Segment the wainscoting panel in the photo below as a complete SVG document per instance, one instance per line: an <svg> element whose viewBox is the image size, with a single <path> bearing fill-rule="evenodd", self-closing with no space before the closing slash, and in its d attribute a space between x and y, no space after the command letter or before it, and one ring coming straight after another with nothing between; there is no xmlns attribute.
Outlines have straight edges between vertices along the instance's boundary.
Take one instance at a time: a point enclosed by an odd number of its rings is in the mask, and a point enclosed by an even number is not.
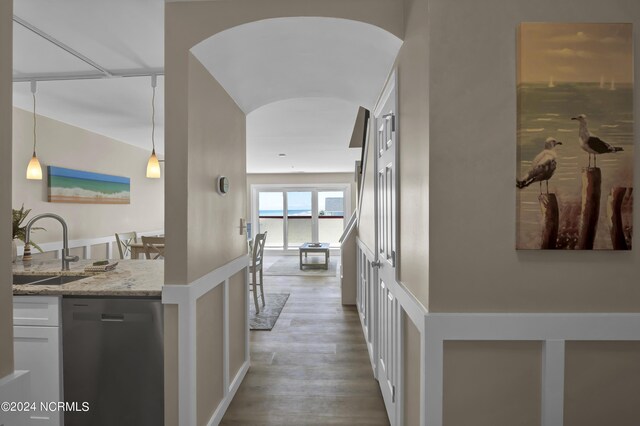
<svg viewBox="0 0 640 426"><path fill-rule="evenodd" d="M244 293L248 294L248 272L249 259L248 255L243 255L213 271L188 285L164 285L162 298L163 304L178 304L178 354L179 374L178 397L179 425L197 425L196 387L197 379L196 342L196 303L198 299L218 286L223 286L223 360L223 372L224 394L222 399L208 423L209 426L214 426L219 424L249 368L249 331L248 326L249 298L245 297L245 316L244 339L245 343L244 360L238 372L232 377L229 357L230 353L229 333L230 327L230 312L229 303L230 285L235 285L239 283L245 287ZM232 279L238 273L244 273L244 280Z"/></svg>
<svg viewBox="0 0 640 426"><path fill-rule="evenodd" d="M393 282L377 283L378 277L372 265L376 260L371 250L357 239L358 276L357 305L374 372L380 384L386 402L391 393L401 406L403 402L402 387L399 382L406 374L420 374L420 426L443 426L443 381L444 341L537 341L542 343L541 360L541 426L562 426L564 421L565 341L640 341L640 314L636 313L429 313L401 283ZM403 343L397 329L397 322L405 314L420 332L420 371L406 371L403 362ZM404 407L400 406L397 410L390 410L390 421L392 425L402 424L400 414ZM388 371L387 375L382 375L382 369Z"/></svg>

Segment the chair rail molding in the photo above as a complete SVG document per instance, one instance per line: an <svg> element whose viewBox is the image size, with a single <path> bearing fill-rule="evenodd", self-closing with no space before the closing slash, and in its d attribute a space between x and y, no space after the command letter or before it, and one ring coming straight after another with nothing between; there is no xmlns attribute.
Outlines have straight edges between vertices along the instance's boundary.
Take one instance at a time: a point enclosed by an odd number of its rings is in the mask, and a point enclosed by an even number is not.
<svg viewBox="0 0 640 426"><path fill-rule="evenodd" d="M391 282L388 286L391 293L400 303L401 310L413 322L420 334L420 426L443 426L443 377L444 341L542 341L541 362L541 426L563 426L564 411L565 341L640 341L640 313L431 313L400 283ZM376 339L376 319L378 314L367 309L363 298L367 295L374 295L375 269L369 269L370 277L365 270L375 259L373 252L358 238L358 310L372 360L375 359L375 341L370 345L371 338ZM368 307L377 307L378 303L370 303ZM375 375L377 368L372 364Z"/></svg>
<svg viewBox="0 0 640 426"><path fill-rule="evenodd" d="M208 426L214 426L219 424L249 368L250 361L249 340L249 278L248 274L249 256L243 255L203 276L190 284L180 285L164 285L162 293L162 304L178 304L178 374L179 378L178 389L179 425L197 425L197 410L196 377L197 373L196 346L196 329L197 325L196 308L197 300L205 294L219 286L223 285L223 372L224 394L222 400L207 423ZM247 295L246 300L245 356L244 363L234 378L231 381L229 369L229 294L230 278L244 269L244 283Z"/></svg>
<svg viewBox="0 0 640 426"><path fill-rule="evenodd" d="M69 248L83 248L83 255L84 259L90 259L92 246L104 244L108 245L108 253L113 253L113 248L116 243L115 234L109 236L71 240L69 242ZM59 259L63 248L63 241L54 241L56 242L51 242L39 244L43 251L44 252L55 252L56 258ZM164 234L164 229L156 230L140 232L137 232L137 237L139 238L143 236L155 236ZM23 255L24 249L24 244L19 244L17 248L18 250L18 255Z"/></svg>

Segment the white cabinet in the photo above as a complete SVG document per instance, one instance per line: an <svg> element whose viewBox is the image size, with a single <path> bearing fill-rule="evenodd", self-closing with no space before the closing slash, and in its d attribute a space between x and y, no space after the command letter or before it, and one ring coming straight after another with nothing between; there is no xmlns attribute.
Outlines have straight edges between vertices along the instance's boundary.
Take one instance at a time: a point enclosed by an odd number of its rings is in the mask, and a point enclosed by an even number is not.
<svg viewBox="0 0 640 426"><path fill-rule="evenodd" d="M60 297L54 296L14 296L14 346L15 370L29 370L31 379L31 393L30 402L35 402L39 407L41 402L48 403L62 401L62 356L60 310ZM59 426L63 424L61 412L49 412L38 411L31 413L32 425Z"/></svg>

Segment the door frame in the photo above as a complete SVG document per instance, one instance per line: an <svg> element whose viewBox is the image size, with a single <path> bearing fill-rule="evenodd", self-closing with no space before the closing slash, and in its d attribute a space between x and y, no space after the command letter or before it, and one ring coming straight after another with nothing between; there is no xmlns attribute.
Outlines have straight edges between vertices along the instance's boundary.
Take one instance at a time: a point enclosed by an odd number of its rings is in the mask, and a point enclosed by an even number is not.
<svg viewBox="0 0 640 426"><path fill-rule="evenodd" d="M314 240L318 238L317 197L317 192L330 191L344 191L344 208L343 227L346 225L352 213L351 202L351 183L329 183L325 184L250 184L251 202L251 211L252 235L259 231L259 214L258 210L259 204L258 200L259 192L312 192L312 237ZM288 255L297 254L298 247L292 248L290 247L286 248L280 249L268 249L270 254L279 255ZM287 222L283 216L284 240L285 247L287 243ZM331 254L338 254L339 248L330 248ZM283 208L286 212L287 206L286 197L283 198Z"/></svg>
<svg viewBox="0 0 640 426"><path fill-rule="evenodd" d="M397 70L395 68L390 75L372 113L369 130L371 135L370 141L372 145L367 149L374 149L373 163L374 173L374 217L375 225L374 229L375 241L374 255L376 263L387 261L381 257L380 249L379 184L378 176L379 162L378 119L383 115L385 105L391 98L394 102L394 118L395 142L393 147L394 161L394 173L392 186L395 197L393 201L395 211L393 223L393 232L395 253L393 257L393 274L394 286L398 284L400 258L399 217L400 192L399 177L400 173L399 150L400 137L399 114L399 96ZM398 334L394 340L393 352L398 364L393 408L386 407L391 425L398 426L403 424L404 404L403 386L404 376L403 350L404 346L403 335L404 335L403 324L405 314L398 303L399 323L396 330ZM379 334L383 328L380 324L382 303L380 285L379 268L374 268L373 288L378 298L375 308L376 334L376 349L375 372L381 388L387 385L380 382L381 374L379 363L381 338Z"/></svg>

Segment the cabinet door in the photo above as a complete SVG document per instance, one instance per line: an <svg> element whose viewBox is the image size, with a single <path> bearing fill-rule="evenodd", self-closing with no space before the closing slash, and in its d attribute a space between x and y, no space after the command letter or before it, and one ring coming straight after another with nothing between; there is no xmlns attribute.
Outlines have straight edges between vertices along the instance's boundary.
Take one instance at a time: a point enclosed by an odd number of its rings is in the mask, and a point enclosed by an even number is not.
<svg viewBox="0 0 640 426"><path fill-rule="evenodd" d="M61 348L60 327L14 326L14 346L15 370L29 370L31 379L31 397L30 402L35 402L39 409L41 403L57 402L62 400L61 389L62 380L61 373ZM62 426L62 414L58 412L46 412L39 411L31 413L32 425Z"/></svg>

